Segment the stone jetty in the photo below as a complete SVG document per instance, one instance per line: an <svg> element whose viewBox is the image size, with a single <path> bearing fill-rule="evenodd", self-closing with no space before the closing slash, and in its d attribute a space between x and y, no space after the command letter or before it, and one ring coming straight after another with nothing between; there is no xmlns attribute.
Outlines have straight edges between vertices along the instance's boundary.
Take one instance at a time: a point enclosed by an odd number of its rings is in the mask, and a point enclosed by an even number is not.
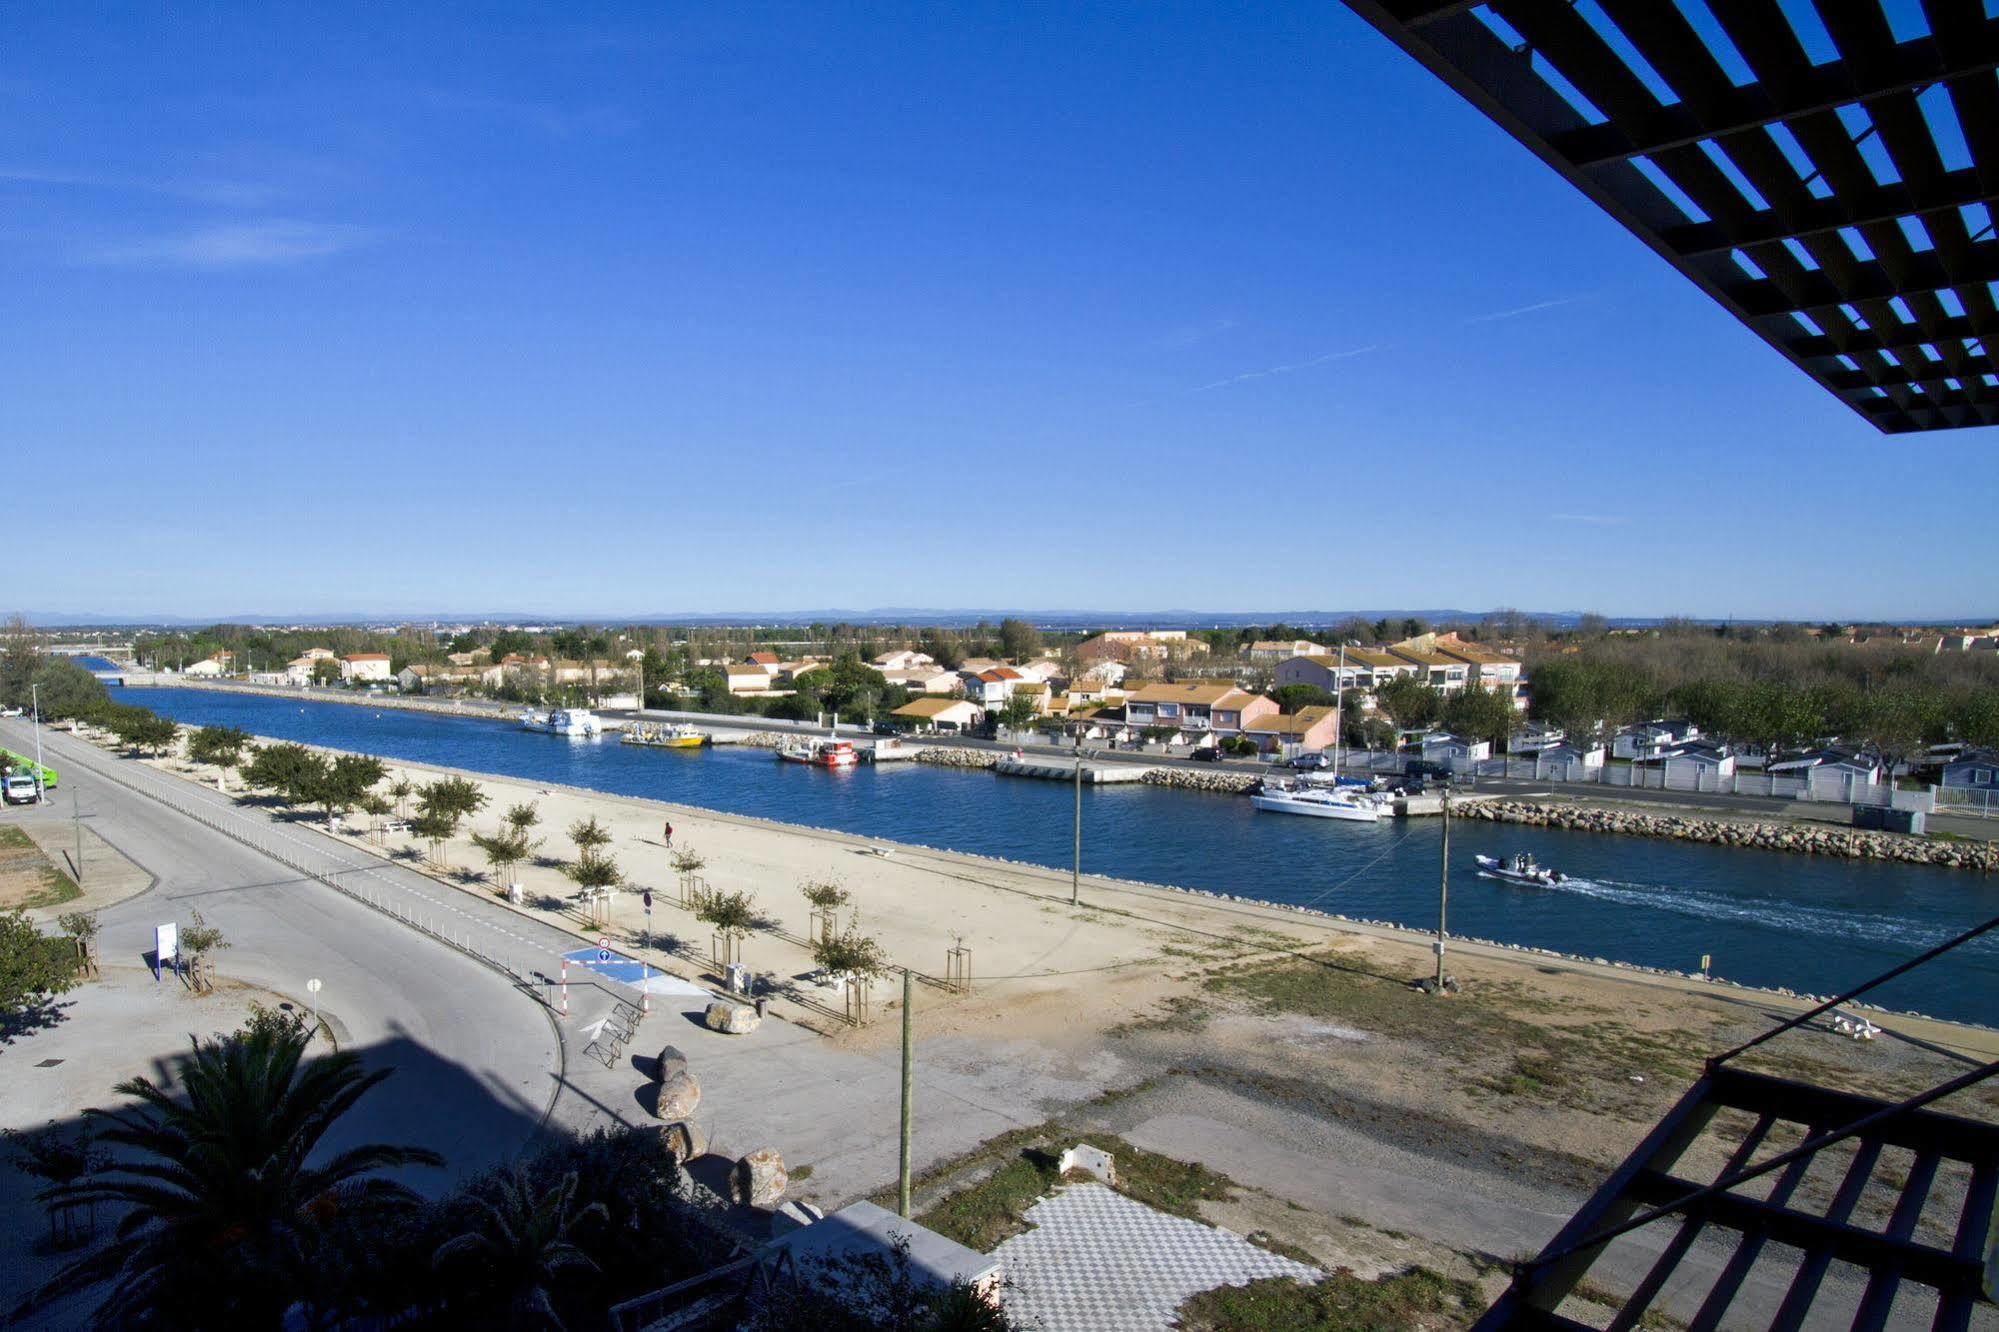
<svg viewBox="0 0 1999 1332"><path fill-rule="evenodd" d="M931 746L917 753L914 757L915 762L945 767L967 769L991 769L997 765L1001 756L994 751L948 746Z"/></svg>
<svg viewBox="0 0 1999 1332"><path fill-rule="evenodd" d="M1717 819L1570 804L1511 801L1493 801L1453 808L1460 817L1583 831L1632 834L1726 846L1989 871L1999 871L1999 846L1981 842L1946 842L1920 837L1815 824L1785 824Z"/></svg>
<svg viewBox="0 0 1999 1332"><path fill-rule="evenodd" d="M1183 767L1158 767L1147 770L1142 779L1144 784L1218 794L1240 795L1254 788L1260 779L1258 775L1251 773L1196 769Z"/></svg>

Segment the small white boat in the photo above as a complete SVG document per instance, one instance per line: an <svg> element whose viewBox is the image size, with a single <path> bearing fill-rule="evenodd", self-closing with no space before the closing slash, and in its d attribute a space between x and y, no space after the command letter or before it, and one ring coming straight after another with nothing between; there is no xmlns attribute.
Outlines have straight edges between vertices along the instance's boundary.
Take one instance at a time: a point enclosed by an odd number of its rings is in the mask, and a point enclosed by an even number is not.
<svg viewBox="0 0 1999 1332"><path fill-rule="evenodd" d="M1531 886L1551 886L1565 881L1567 876L1561 872L1539 866L1531 855L1518 854L1503 859L1479 854L1475 858L1482 876L1507 882Z"/></svg>
<svg viewBox="0 0 1999 1332"><path fill-rule="evenodd" d="M1251 795L1251 803L1256 810L1322 818L1372 823L1381 819L1383 803L1368 794L1348 788L1289 786L1267 787Z"/></svg>
<svg viewBox="0 0 1999 1332"><path fill-rule="evenodd" d="M527 731L576 737L595 737L602 733L602 725L599 719L587 709L559 709L544 714L529 710L520 715L521 727Z"/></svg>

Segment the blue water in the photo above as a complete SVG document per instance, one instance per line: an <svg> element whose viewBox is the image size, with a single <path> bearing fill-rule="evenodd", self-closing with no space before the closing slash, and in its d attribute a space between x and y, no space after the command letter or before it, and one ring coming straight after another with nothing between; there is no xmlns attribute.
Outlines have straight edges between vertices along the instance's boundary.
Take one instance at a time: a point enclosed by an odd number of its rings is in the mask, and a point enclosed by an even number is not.
<svg viewBox="0 0 1999 1332"><path fill-rule="evenodd" d="M88 670L94 672L124 673L128 668L105 657L94 655L78 655L69 659Z"/></svg>
<svg viewBox="0 0 1999 1332"><path fill-rule="evenodd" d="M1999 879L1956 870L1815 858L1645 839L1454 820L1449 924L1453 932L1685 970L1711 953L1715 975L1750 983L1834 994L1999 913ZM834 772L775 762L767 752L726 747L693 751L658 750L524 733L511 723L218 691L132 688L128 699L186 723L237 726L257 734L457 768L560 783L1065 868L1069 867L1073 794L1069 785L902 763ZM1123 784L1084 792L1084 871L1213 890L1426 927L1436 922L1441 820L1430 818L1359 825L1255 813L1246 800ZM1876 992L1882 1003L1968 1020L1999 1019L1999 938L1988 936ZM1548 890L1518 888L1477 877L1474 854L1506 855L1529 851L1574 881Z"/></svg>

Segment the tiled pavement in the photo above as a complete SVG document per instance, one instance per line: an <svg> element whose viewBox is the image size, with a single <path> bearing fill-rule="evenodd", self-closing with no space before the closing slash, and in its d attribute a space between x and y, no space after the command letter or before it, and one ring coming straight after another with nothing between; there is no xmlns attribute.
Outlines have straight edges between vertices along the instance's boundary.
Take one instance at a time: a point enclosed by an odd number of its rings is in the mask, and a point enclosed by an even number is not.
<svg viewBox="0 0 1999 1332"><path fill-rule="evenodd" d="M994 1251L1010 1284L1005 1299L1008 1310L1039 1332L1151 1332L1172 1327L1179 1304L1200 1291L1266 1277L1290 1276L1314 1281L1323 1273L1258 1247L1233 1233L1153 1209L1097 1183L1068 1185L1025 1213L1033 1229L1005 1241Z"/></svg>

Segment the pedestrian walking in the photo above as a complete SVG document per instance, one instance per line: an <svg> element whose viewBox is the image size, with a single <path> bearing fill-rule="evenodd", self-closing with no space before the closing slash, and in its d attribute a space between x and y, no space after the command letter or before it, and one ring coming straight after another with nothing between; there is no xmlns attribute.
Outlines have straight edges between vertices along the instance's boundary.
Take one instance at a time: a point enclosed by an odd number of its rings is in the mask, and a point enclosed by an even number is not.
<svg viewBox="0 0 1999 1332"><path fill-rule="evenodd" d="M664 837L666 846L670 849L673 836L673 828L670 821L664 823Z"/></svg>

